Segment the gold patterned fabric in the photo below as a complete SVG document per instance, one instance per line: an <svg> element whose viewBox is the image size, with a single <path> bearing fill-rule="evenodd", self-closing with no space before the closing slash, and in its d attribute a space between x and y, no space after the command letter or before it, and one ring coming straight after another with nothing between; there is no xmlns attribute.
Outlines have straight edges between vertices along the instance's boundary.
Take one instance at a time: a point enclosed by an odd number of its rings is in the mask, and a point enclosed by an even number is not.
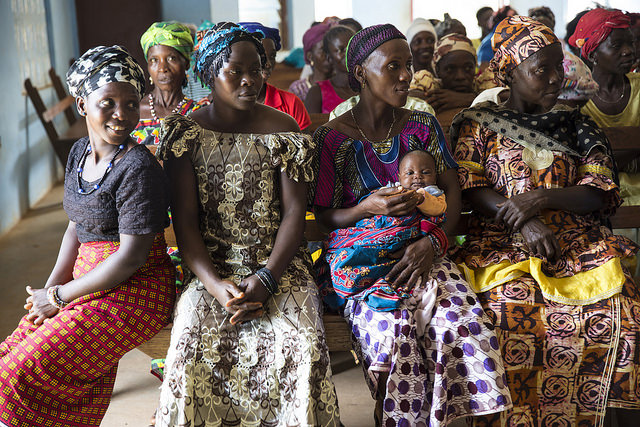
<svg viewBox="0 0 640 427"><path fill-rule="evenodd" d="M156 426L259 426L338 426L339 416L321 317L321 305L311 272L308 252L302 246L281 279L279 291L266 302L264 317L242 325L230 325L230 314L205 290L199 279L194 278L189 282L176 307L170 348L168 352ZM187 155L193 164L199 192L200 230L213 262L221 276L237 282L265 265L273 247L280 222L279 174L284 170L291 179L308 182L314 178L311 167L312 143L309 137L298 133L256 134L231 134L204 130L192 118L173 115L166 118L162 127L158 156L163 159Z"/></svg>

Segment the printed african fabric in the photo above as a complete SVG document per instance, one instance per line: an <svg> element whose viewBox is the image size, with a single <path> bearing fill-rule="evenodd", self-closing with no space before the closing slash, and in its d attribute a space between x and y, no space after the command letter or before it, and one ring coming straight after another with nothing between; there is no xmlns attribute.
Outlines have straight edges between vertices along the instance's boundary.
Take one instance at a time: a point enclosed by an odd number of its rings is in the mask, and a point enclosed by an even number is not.
<svg viewBox="0 0 640 427"><path fill-rule="evenodd" d="M395 217L378 215L358 221L354 227L334 230L327 237L326 260L330 267L333 289L344 305L345 300L350 298L365 301L373 310L390 311L399 308L402 299L407 298L410 294L398 288L394 289L384 278L398 261L389 255L399 250L407 244L426 234L437 226L433 222L426 221L419 213L407 216Z"/></svg>
<svg viewBox="0 0 640 427"><path fill-rule="evenodd" d="M361 361L372 396L376 399L379 377L387 376L382 418L382 425L411 426L443 426L459 417L503 411L512 406L493 326L454 264L445 258L435 261L425 287L414 289L410 297L401 301L400 308L392 311L375 311L362 301L348 300L343 312L353 331L353 347ZM398 180L398 163L403 154L412 149L425 149L435 157L438 175L455 165L436 119L428 113L413 111L400 134L387 141L377 143L358 141L325 126L320 127L313 136L319 148L314 164L319 177L312 188L312 203L318 206L336 208L353 206L372 190ZM333 288L323 288L320 295L330 304L336 300Z"/></svg>
<svg viewBox="0 0 640 427"><path fill-rule="evenodd" d="M553 232L561 248L561 255L554 261L531 257L521 233L509 233L504 227L477 213L469 217L469 229L464 246L456 252L456 260L473 276L500 267L505 268L537 259L538 268L535 272L515 271L495 283L488 279L478 296L495 326L503 357L514 408L500 415L473 420L476 425L572 425L596 426L606 407L640 408L639 358L640 295L626 271L620 265L620 259L634 254L638 247L628 239L614 235L601 223L620 203L617 186L613 180L612 161L599 146L583 156L575 156L553 150L551 159L542 158L534 161L521 144L472 120L463 120L460 125L455 155L459 165L459 180L463 190L486 187L507 198L541 188L551 189L579 185L591 186L605 192L606 205L601 211L583 215L557 210L544 211L538 216ZM543 283L545 278L570 280L583 274L595 274L613 264L618 281L604 280L585 286L554 288L554 280Z"/></svg>
<svg viewBox="0 0 640 427"><path fill-rule="evenodd" d="M203 283L185 269L186 286L177 303L170 347L167 357L156 426L268 425L273 426L339 426L339 415L321 316L321 303L310 269L310 256L302 246L282 277L278 292L268 299L262 317L242 325L230 325L230 315L204 288ZM266 265L280 225L281 211L278 180L281 172L298 181L310 181L314 177L310 165L312 148L309 137L299 133L253 134L229 134L202 129L192 118L172 115L163 124L158 154L164 161L170 156L188 156L194 166L199 198L199 229L219 276L237 282Z"/></svg>
<svg viewBox="0 0 640 427"><path fill-rule="evenodd" d="M159 135L160 129L163 119L161 118L157 120L152 118L150 119L140 119L139 122L131 135L138 144L157 145L159 144ZM188 98L180 110L176 113L182 115L187 115L203 106ZM150 136L153 139L146 141Z"/></svg>
<svg viewBox="0 0 640 427"><path fill-rule="evenodd" d="M343 314L351 329L354 349L362 363L368 385L374 399L382 373L388 375L383 403L382 425L430 427L444 426L461 417L501 412L511 407L511 399L498 343L491 321L482 308L474 293L465 282L463 276L452 262L445 258L435 261L426 286L415 290L409 298L403 300L399 309L392 311L375 311L359 300L348 300ZM423 312L424 302L435 287L435 305L429 314ZM420 318L426 315L429 320L425 321Z"/></svg>
<svg viewBox="0 0 640 427"><path fill-rule="evenodd" d="M0 346L0 422L8 426L77 427L99 426L109 404L119 361L124 354L150 339L168 323L175 299L174 269L166 253L166 244L162 235L157 235L146 263L127 280L114 288L83 296L73 301L52 318L37 326L23 318L18 327ZM120 242L100 241L81 244L73 273L73 278L79 278L95 268L118 249Z"/></svg>

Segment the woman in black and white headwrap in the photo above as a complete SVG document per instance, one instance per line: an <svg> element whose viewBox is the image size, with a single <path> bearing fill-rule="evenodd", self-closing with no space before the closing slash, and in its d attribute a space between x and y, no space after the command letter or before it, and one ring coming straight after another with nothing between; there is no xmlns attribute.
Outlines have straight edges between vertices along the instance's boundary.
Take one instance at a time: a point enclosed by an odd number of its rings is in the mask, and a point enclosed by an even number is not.
<svg viewBox="0 0 640 427"><path fill-rule="evenodd" d="M77 141L71 151L66 168L64 206L70 220L63 238L56 264L43 288L27 286L26 313L16 329L0 346L0 426L21 426L82 427L99 425L108 407L119 361L123 355L154 336L168 322L175 298L174 277L175 271L166 252L163 231L168 224L168 184L160 165L145 147L136 144L129 135L139 120L139 104L144 88L143 71L124 48L99 46L88 51L73 64L67 75L70 93L75 96L78 110L86 119L90 135Z"/></svg>

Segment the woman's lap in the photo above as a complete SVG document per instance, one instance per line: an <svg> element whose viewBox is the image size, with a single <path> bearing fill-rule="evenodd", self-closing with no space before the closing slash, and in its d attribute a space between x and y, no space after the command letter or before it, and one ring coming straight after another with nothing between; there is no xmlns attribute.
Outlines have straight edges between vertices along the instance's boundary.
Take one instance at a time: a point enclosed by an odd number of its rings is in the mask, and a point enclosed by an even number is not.
<svg viewBox="0 0 640 427"><path fill-rule="evenodd" d="M354 347L359 354L371 392L375 395L379 373L388 374L384 404L383 426L387 419L394 419L397 425L425 425L428 417L431 426L443 425L460 416L501 411L510 406L509 392L506 386L498 344L489 319L454 264L445 259L435 263L430 276L437 281L437 295L432 317L423 336L418 329L416 319L422 289L414 291L414 297L407 300L401 309L389 312L372 311L362 302L349 301L344 313L351 326L355 338Z"/></svg>
<svg viewBox="0 0 640 427"><path fill-rule="evenodd" d="M478 295L487 313L495 324L515 408L490 419L478 420L481 425L517 421L526 425L575 425L581 421L587 426L595 423L596 414L603 406L603 395L608 391L607 407L640 409L640 370L638 365L640 326L640 300L637 289L631 280L627 281L621 294L589 305L572 306L546 301L532 277L525 276ZM609 350L617 344L617 351Z"/></svg>
<svg viewBox="0 0 640 427"><path fill-rule="evenodd" d="M317 290L307 268L299 258L295 258L281 281L280 292L270 299L263 317L240 326L229 324L230 314L212 298L196 278L184 289L176 308L170 348L167 357L159 411L157 415L157 426L164 426L196 419L217 425L252 423L259 421L272 422L276 425L339 425L339 416L321 317Z"/></svg>

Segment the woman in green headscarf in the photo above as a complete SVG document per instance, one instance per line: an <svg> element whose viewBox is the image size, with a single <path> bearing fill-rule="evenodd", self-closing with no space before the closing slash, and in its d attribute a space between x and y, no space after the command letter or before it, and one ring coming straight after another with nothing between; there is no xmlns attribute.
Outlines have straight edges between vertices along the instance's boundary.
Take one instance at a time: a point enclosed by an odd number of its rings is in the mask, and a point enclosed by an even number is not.
<svg viewBox="0 0 640 427"><path fill-rule="evenodd" d="M140 104L140 120L132 135L139 143L144 143L148 145L155 145L159 143L158 134L162 119L168 115L174 113L185 115L198 108L197 103L183 95L183 89L187 84L187 73L194 44L190 29L186 25L176 22L156 22L150 26L142 36L140 41L147 63L151 86L151 90L142 100Z"/></svg>

